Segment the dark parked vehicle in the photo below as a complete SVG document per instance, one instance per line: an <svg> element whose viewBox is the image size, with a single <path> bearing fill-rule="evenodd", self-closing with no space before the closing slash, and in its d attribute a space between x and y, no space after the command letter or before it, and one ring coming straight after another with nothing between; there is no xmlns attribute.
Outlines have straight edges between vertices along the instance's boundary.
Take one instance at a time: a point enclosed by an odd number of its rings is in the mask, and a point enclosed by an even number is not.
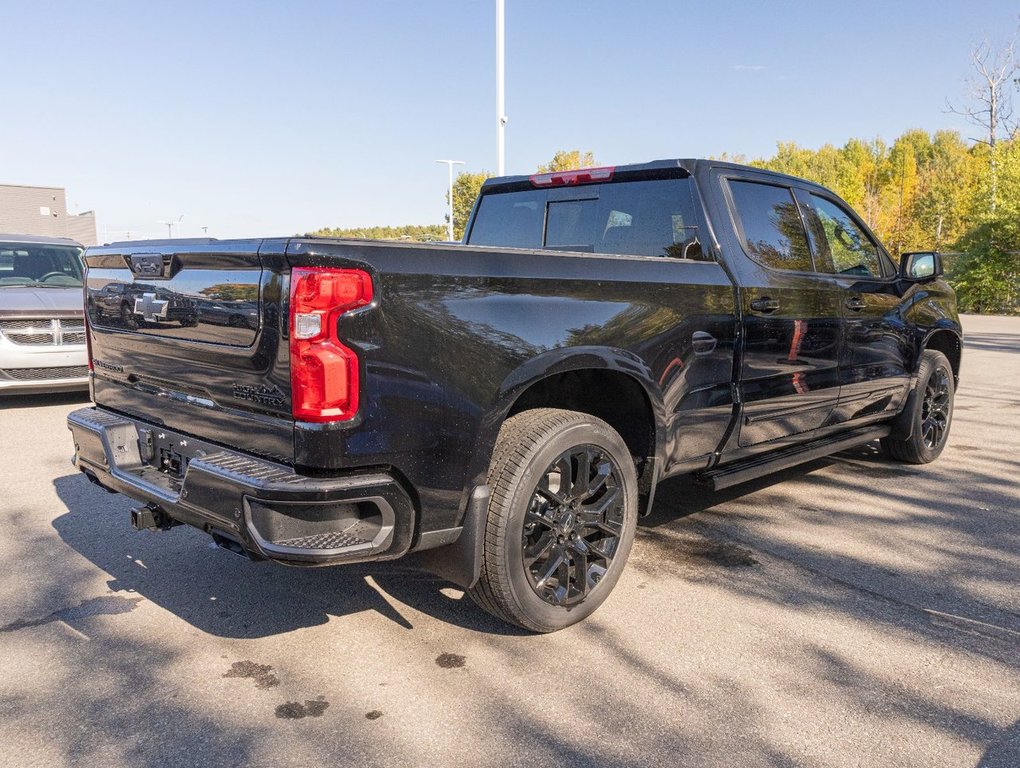
<svg viewBox="0 0 1020 768"><path fill-rule="evenodd" d="M197 320L196 301L156 285L143 283L135 284L109 283L100 290L90 294L88 298L88 308L90 313L111 325L133 330L143 327L154 329L166 323L175 323L181 326L196 326Z"/></svg>
<svg viewBox="0 0 1020 768"><path fill-rule="evenodd" d="M639 516L650 509L658 481L683 473L718 489L876 439L893 459L918 463L934 460L946 445L960 365L961 327L938 253L906 254L898 268L859 217L832 192L798 178L702 159L488 180L481 191L462 246L296 238L235 241L124 243L86 251L94 406L70 414L76 464L92 481L145 502L131 514L139 530L193 524L233 551L294 566L414 557L467 590L480 606L509 622L544 633L587 617L608 596L625 565ZM98 297L139 286L159 286L158 296L246 300L258 321L234 324L200 308L194 324L126 324L99 308Z"/></svg>

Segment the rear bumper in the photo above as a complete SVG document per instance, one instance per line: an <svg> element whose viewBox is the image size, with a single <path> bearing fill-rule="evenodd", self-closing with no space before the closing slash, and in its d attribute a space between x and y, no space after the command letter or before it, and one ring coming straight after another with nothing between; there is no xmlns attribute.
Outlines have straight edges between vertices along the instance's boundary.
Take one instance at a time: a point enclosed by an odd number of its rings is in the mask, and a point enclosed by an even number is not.
<svg viewBox="0 0 1020 768"><path fill-rule="evenodd" d="M409 549L416 515L410 497L394 477L382 471L323 478L299 475L288 466L231 450L97 408L85 408L72 412L67 419L75 444L74 465L104 488L138 499L168 515L174 521L190 525L239 544L251 556L292 565L323 565L398 558ZM180 476L163 471L171 455L185 468Z"/></svg>

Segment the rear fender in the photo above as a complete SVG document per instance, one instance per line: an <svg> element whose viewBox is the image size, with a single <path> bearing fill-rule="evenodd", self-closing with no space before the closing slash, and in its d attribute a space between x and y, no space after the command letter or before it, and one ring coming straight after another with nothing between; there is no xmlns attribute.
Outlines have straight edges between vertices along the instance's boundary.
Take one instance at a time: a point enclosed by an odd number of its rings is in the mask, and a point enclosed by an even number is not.
<svg viewBox="0 0 1020 768"><path fill-rule="evenodd" d="M556 375L573 371L600 370L617 372L625 375L640 385L650 405L654 423L654 450L649 458L651 467L641 477L641 492L650 500L663 460L665 445L665 411L661 392L644 360L621 349L591 346L551 350L528 360L508 375L502 383L492 407L484 419L475 445L468 475L469 481L464 500L465 506L470 489L485 483L486 475L500 428L521 395L538 382Z"/></svg>

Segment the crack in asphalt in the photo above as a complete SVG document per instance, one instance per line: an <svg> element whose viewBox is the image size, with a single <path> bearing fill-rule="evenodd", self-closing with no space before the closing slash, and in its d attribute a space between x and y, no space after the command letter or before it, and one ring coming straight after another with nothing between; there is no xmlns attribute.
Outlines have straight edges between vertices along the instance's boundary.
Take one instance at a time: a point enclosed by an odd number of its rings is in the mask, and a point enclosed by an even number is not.
<svg viewBox="0 0 1020 768"><path fill-rule="evenodd" d="M23 629L37 627L56 621L63 621L67 622L98 615L117 615L133 611L137 604L145 598L139 597L129 597L110 595L84 601L75 606L59 610L41 618L35 619L20 619L0 627L0 633L13 632Z"/></svg>

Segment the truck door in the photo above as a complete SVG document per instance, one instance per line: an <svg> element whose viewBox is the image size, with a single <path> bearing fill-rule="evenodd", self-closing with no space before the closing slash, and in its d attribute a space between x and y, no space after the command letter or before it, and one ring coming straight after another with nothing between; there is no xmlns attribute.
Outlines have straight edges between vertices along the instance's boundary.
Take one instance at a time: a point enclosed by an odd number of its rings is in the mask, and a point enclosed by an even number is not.
<svg viewBox="0 0 1020 768"><path fill-rule="evenodd" d="M896 271L891 261L876 240L847 206L833 196L813 189L798 191L798 198L807 217L819 268L832 272L841 293L841 308L844 330L844 341L840 359L840 400L830 419L834 423L848 422L880 414L897 412L908 392L913 343L910 327L900 316L900 299L894 290Z"/></svg>
<svg viewBox="0 0 1020 768"><path fill-rule="evenodd" d="M744 328L739 387L742 406L737 444L744 447L797 435L805 436L825 424L838 403L840 389L839 372L843 292L832 276L816 269L801 209L792 187L774 179L744 173L723 182L737 241L747 258L736 266L740 273L739 297Z"/></svg>

